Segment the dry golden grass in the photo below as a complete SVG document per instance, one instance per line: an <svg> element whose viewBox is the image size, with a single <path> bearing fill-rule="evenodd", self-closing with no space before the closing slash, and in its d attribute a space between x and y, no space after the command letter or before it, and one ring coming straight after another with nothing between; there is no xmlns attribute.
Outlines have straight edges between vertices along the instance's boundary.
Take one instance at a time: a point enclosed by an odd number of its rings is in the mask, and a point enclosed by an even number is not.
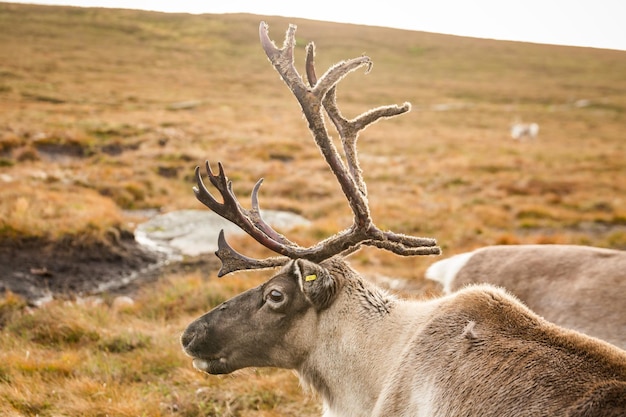
<svg viewBox="0 0 626 417"><path fill-rule="evenodd" d="M297 211L314 221L314 228L293 234L297 241L309 244L349 225L352 217L335 181L319 155L295 101L265 58L257 40L258 15L183 15L114 10L0 4L0 239L6 241L28 237L97 240L114 229L133 229L123 209L158 208L164 211L200 207L191 193L193 168L206 159L223 162L243 203L258 178L266 178L260 194L262 207ZM337 61L366 53L376 63L371 74L353 73L339 86L338 97L343 113L351 116L375 106L410 101L414 108L409 114L374 125L360 136L359 149L375 222L382 228L437 238L447 255L496 243L578 243L626 249L626 120L626 52L504 42L293 19L298 24L296 62L302 69L304 44L316 41L318 73ZM115 312L107 298L102 305L55 303L34 311L13 295L6 295L0 307L0 415L49 416L255 416L320 415L316 400L301 393L295 377L288 371L266 370L244 371L244 376L206 377L192 370L176 339L189 320L226 298L258 282L264 274L249 274L214 282L214 271L208 271L209 279L196 271L163 278L157 285L143 288L134 307ZM422 273L434 258L403 258L367 249L351 258L359 270L422 282ZM516 118L541 124L539 140L520 143L509 140L508 127ZM267 18L271 37L280 44L289 19ZM243 238L237 246L251 255L260 250Z"/></svg>
<svg viewBox="0 0 626 417"><path fill-rule="evenodd" d="M12 295L6 296L0 306L0 317L3 325L0 335L0 415L48 416L242 416L297 415L301 409L314 415L319 408L314 398L305 396L299 390L297 379L291 372L274 370L245 371L233 376L208 378L193 370L188 359L181 352L177 337L188 322L209 306L225 299L230 293L242 290L250 284L245 278L236 278L225 284L210 282L194 273L165 279L149 290L138 295L135 305L122 309L113 309L110 300L98 304L96 299L83 299L73 303L54 302L40 309L30 310Z"/></svg>

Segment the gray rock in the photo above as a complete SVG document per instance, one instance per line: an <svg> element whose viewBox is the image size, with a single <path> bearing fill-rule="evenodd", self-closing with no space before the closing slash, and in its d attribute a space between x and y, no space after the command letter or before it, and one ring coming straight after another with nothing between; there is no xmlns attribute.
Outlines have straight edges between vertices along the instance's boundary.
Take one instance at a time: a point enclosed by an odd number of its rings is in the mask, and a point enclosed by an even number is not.
<svg viewBox="0 0 626 417"><path fill-rule="evenodd" d="M224 230L226 236L245 234L237 226L208 210L180 210L156 216L138 226L135 231L135 237L137 242L154 250L167 254L170 259L175 259L185 256L195 256L208 253L214 253L217 249L217 241L220 230ZM262 210L262 217L267 223L278 230L285 231L297 226L305 226L311 224L308 220L294 213L270 210Z"/></svg>

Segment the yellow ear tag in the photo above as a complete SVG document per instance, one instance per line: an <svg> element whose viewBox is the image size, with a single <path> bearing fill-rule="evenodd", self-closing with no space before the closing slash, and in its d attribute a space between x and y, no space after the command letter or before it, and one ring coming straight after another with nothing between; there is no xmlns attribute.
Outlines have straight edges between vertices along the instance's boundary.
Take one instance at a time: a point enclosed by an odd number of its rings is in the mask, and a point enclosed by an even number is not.
<svg viewBox="0 0 626 417"><path fill-rule="evenodd" d="M317 279L317 276L314 274L310 275L308 275L305 277L305 281L313 281Z"/></svg>

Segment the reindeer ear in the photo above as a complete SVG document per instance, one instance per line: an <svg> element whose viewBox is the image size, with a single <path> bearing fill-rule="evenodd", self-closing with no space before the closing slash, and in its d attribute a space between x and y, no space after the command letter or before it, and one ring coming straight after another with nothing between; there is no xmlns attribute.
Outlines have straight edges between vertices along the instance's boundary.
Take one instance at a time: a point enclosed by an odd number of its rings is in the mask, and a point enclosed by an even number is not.
<svg viewBox="0 0 626 417"><path fill-rule="evenodd" d="M304 259L299 259L294 262L294 273L298 278L300 286L304 294L317 309L319 311L326 309L333 301L338 289L338 283L328 270L320 265Z"/></svg>

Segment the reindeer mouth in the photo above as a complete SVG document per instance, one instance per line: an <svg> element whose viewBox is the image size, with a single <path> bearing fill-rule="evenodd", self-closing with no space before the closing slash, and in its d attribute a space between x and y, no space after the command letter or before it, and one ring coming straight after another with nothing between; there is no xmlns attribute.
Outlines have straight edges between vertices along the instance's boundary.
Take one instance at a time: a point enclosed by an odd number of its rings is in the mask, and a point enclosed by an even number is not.
<svg viewBox="0 0 626 417"><path fill-rule="evenodd" d="M229 367L225 358L215 358L205 359L195 357L192 362L194 368L202 372L209 374L226 374L232 372L232 371Z"/></svg>
<svg viewBox="0 0 626 417"><path fill-rule="evenodd" d="M198 370L203 372L207 372L210 367L210 361L208 361L203 359L195 358L192 363L194 368Z"/></svg>

